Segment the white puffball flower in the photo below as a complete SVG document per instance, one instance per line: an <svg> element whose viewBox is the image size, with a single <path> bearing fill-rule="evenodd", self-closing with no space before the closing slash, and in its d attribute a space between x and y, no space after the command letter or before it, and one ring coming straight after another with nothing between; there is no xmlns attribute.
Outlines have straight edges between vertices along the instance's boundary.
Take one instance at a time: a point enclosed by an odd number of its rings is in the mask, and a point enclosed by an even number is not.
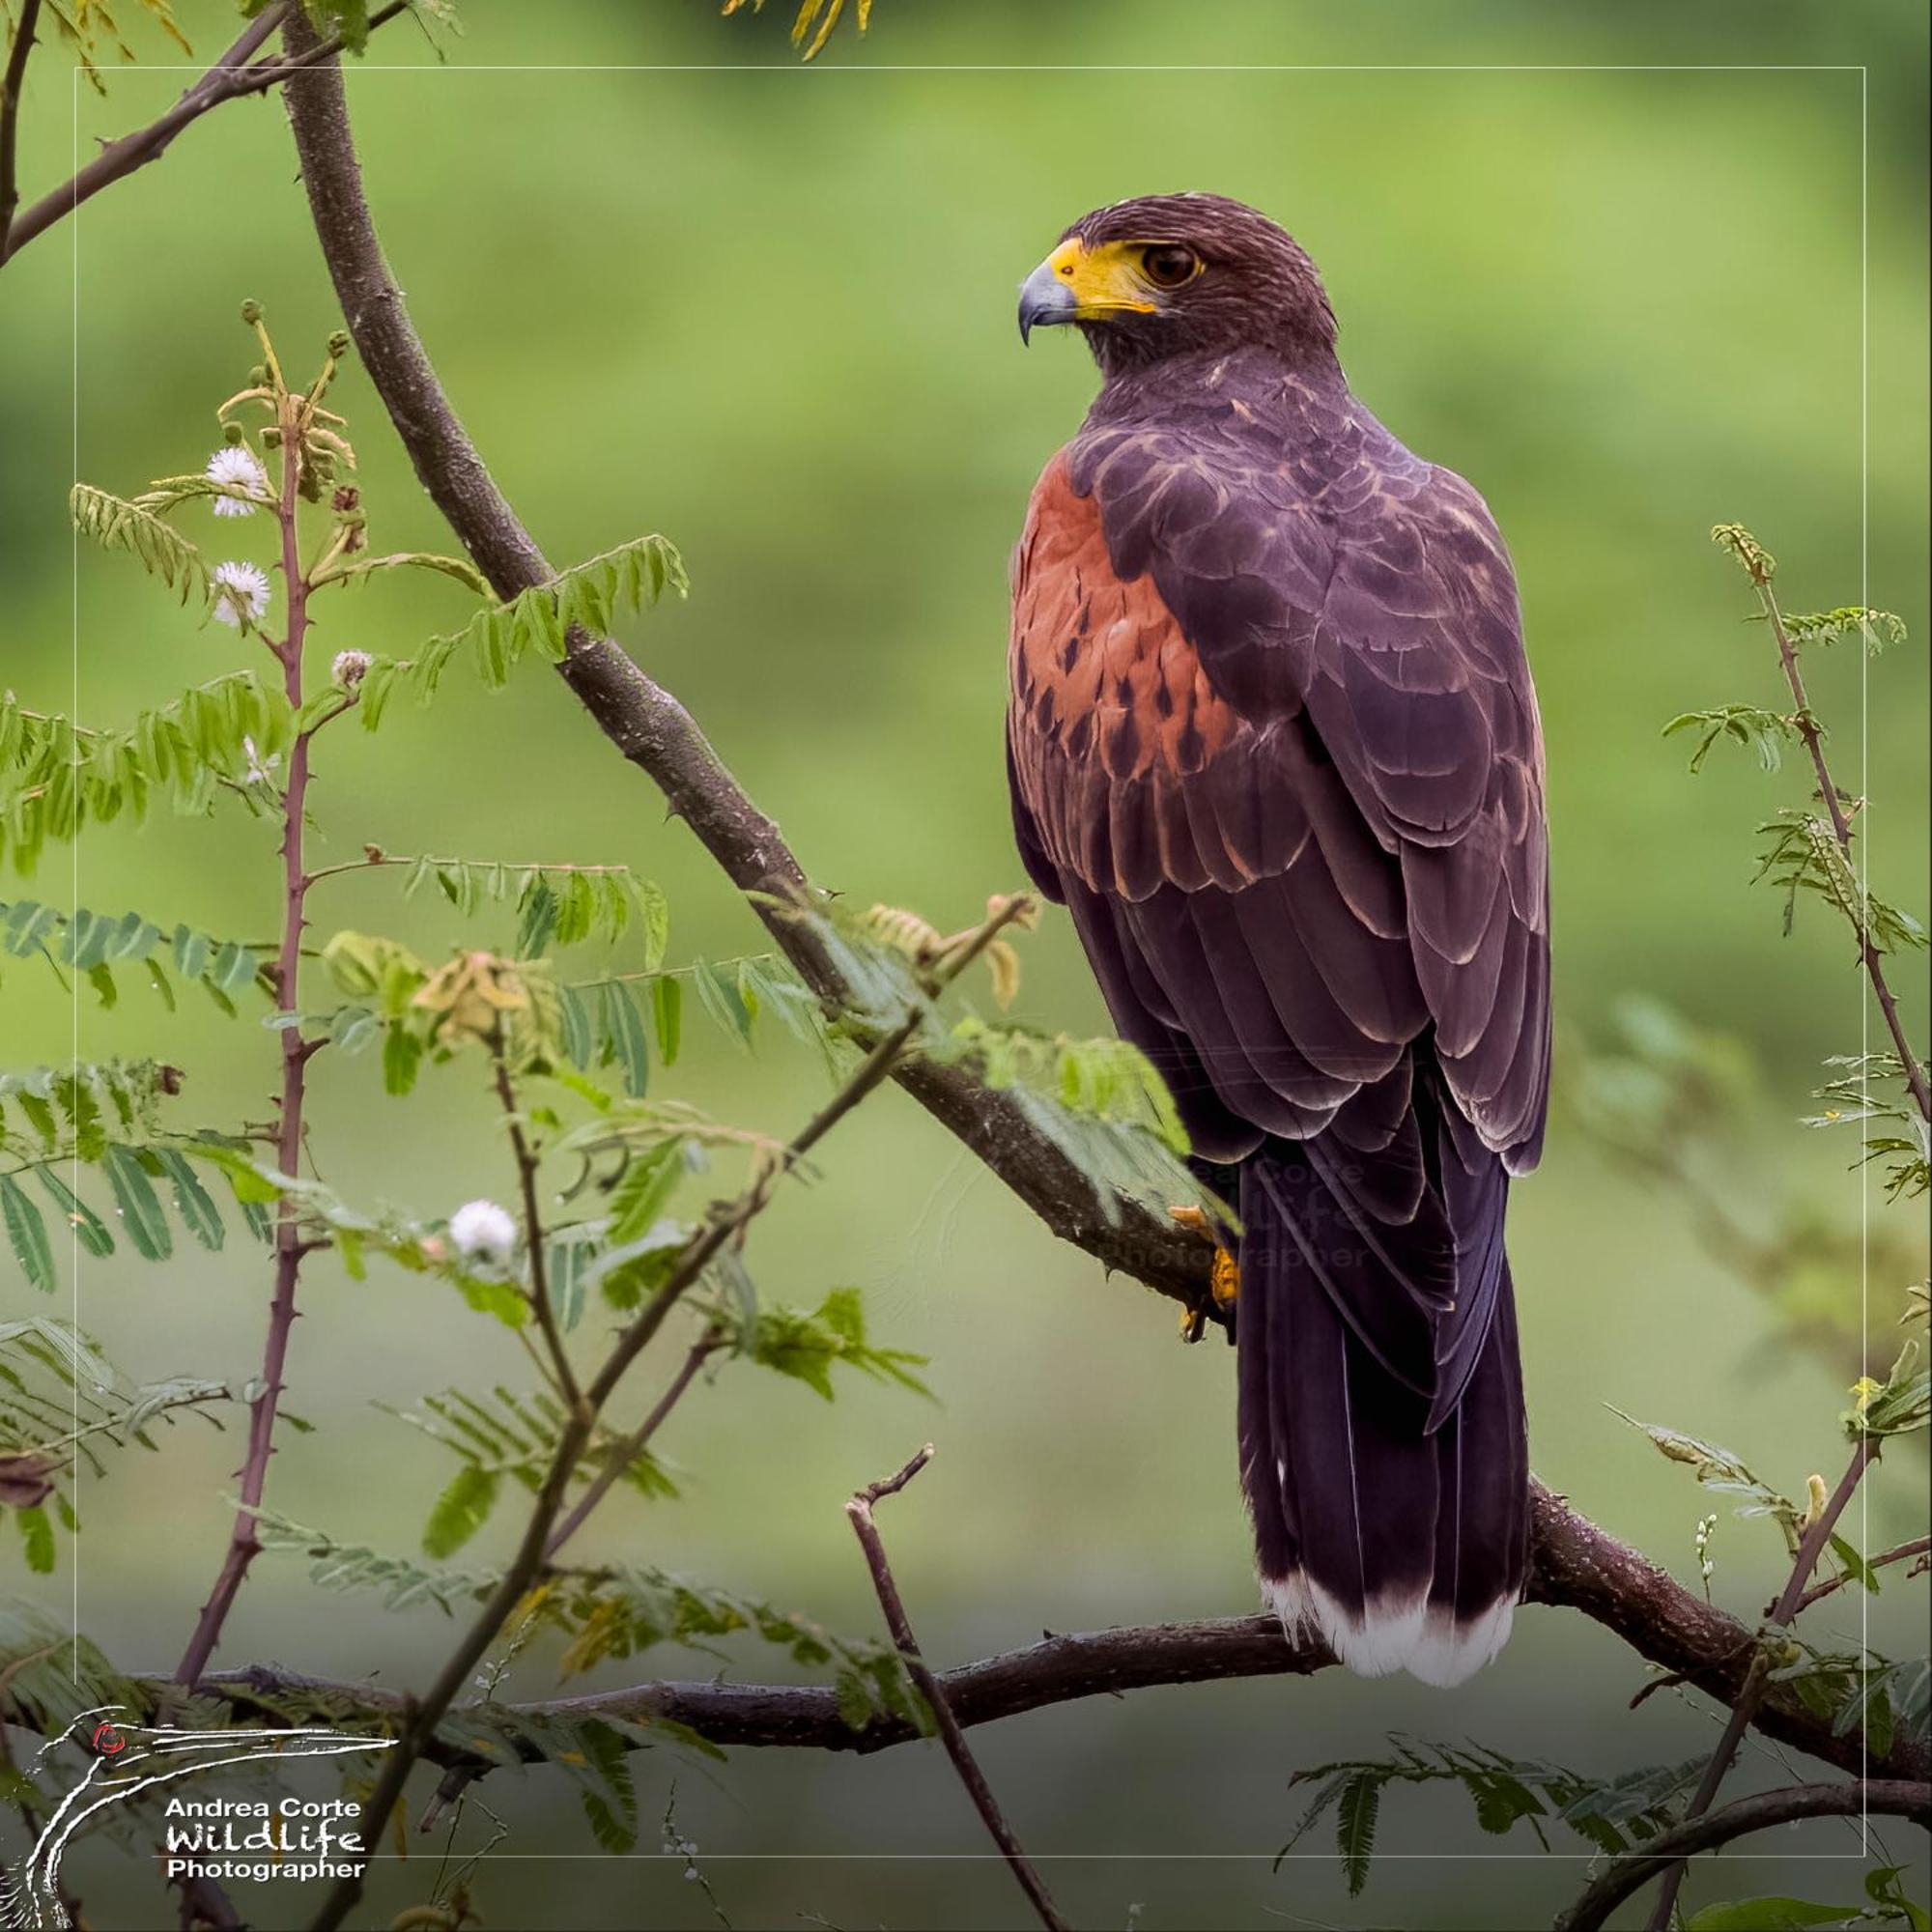
<svg viewBox="0 0 1932 1932"><path fill-rule="evenodd" d="M217 620L232 627L258 623L269 608L270 595L269 579L263 570L254 564L230 560L216 565L212 574L215 592L213 613Z"/></svg>
<svg viewBox="0 0 1932 1932"><path fill-rule="evenodd" d="M490 1200L479 1199L461 1206L450 1218L447 1231L457 1249L466 1260L485 1261L500 1265L508 1261L514 1252L519 1235L516 1221L506 1209Z"/></svg>
<svg viewBox="0 0 1932 1932"><path fill-rule="evenodd" d="M353 648L340 651L331 662L331 679L337 685L347 690L354 690L360 684L370 668L373 661L369 652Z"/></svg>
<svg viewBox="0 0 1932 1932"><path fill-rule="evenodd" d="M262 467L251 451L242 446L225 445L210 458L204 472L211 481L245 490L248 497L261 501L269 499L268 480ZM245 517L253 514L254 502L225 494L213 497L213 514L222 517Z"/></svg>

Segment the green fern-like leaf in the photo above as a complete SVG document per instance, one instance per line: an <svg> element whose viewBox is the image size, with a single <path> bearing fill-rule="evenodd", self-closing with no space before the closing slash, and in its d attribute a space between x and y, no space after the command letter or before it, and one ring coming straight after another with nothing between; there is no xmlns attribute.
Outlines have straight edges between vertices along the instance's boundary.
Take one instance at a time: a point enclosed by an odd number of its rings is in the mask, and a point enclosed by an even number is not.
<svg viewBox="0 0 1932 1932"><path fill-rule="evenodd" d="M196 547L151 508L81 483L71 491L70 505L74 527L106 550L131 554L168 588L177 591L184 606L197 596L205 605L213 594L209 575Z"/></svg>
<svg viewBox="0 0 1932 1932"><path fill-rule="evenodd" d="M594 636L605 636L620 616L649 608L668 589L684 595L689 583L678 553L667 539L654 534L641 537L569 569L510 601L480 612L462 631L432 639L412 660L375 658L361 681L357 708L365 728L378 729L395 689L405 688L421 703L430 703L458 650L467 650L486 689L500 690L517 665L532 654L561 663L571 628L578 627Z"/></svg>

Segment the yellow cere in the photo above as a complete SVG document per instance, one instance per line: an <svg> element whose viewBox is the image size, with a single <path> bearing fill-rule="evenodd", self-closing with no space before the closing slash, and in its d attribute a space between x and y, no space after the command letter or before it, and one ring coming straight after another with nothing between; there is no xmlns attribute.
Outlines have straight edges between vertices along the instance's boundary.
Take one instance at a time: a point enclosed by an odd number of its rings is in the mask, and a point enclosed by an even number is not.
<svg viewBox="0 0 1932 1932"><path fill-rule="evenodd" d="M1078 303L1077 318L1088 321L1118 312L1154 313L1159 305L1142 269L1142 257L1150 244L1144 242L1110 242L1090 250L1076 238L1065 242L1047 259L1055 277L1071 291Z"/></svg>

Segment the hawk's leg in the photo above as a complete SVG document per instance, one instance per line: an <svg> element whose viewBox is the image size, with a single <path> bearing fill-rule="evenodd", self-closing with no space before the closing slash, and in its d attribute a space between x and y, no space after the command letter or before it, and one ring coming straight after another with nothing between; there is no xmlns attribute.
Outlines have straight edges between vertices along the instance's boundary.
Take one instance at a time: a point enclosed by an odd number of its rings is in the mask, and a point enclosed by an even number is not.
<svg viewBox="0 0 1932 1932"><path fill-rule="evenodd" d="M1169 1214L1176 1224L1215 1241L1209 1285L1215 1307L1225 1314L1234 1311L1239 1293L1240 1274L1236 1255L1220 1243L1204 1210L1194 1206L1169 1208ZM1184 1331L1194 1318L1191 1311L1183 1319Z"/></svg>

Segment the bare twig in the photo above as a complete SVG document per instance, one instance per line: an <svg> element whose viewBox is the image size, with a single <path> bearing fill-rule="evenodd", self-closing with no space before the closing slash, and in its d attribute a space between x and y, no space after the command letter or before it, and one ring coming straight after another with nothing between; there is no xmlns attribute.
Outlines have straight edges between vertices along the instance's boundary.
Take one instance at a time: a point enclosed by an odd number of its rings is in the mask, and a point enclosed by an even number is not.
<svg viewBox="0 0 1932 1932"><path fill-rule="evenodd" d="M323 60L283 91L318 238L359 355L422 483L498 597L507 598L553 579L553 568L499 490L450 405L382 253L365 197L337 64ZM846 1004L847 990L809 925L781 910L810 895L806 871L776 827L744 793L681 703L611 642L574 629L559 674L621 753L647 774L735 886L748 895L779 946L813 991L834 1008ZM1128 1203L1104 1204L1068 1154L1036 1128L1009 1094L987 1089L961 1067L916 1057L895 1068L895 1077L1063 1238L1222 1326L1227 1319L1208 1292L1213 1243ZM320 43L298 14L290 19L286 38L291 53L306 59Z"/></svg>
<svg viewBox="0 0 1932 1932"><path fill-rule="evenodd" d="M109 142L71 180L34 202L12 225L0 249L0 265L91 198L160 156L184 128L224 102L268 91L317 61L340 52L342 42L333 35L301 59L251 60L263 43L284 24L292 10L292 0L276 0L256 16L216 63L182 95L174 106L155 121ZM409 10L412 0L392 0L370 14L370 32ZM39 0L29 0L28 12Z"/></svg>
<svg viewBox="0 0 1932 1932"><path fill-rule="evenodd" d="M24 73L34 46L41 0L23 0L0 90L0 263L6 259L14 213L18 202L17 160L17 134Z"/></svg>
<svg viewBox="0 0 1932 1932"><path fill-rule="evenodd" d="M1861 1435L1840 1482L1802 1536L1788 1581L1771 1609L1752 1650L1747 1674L1718 1746L1706 1767L1684 1817L1688 1826L1708 1812L1749 1725L1768 1691L1775 1659L1763 1639L1769 1629L1787 1627L1797 1612L1811 1577L1839 1520L1869 1464L1878 1457L1878 1440ZM1663 1878L1649 1922L1649 1932L1667 1932L1687 1865L1680 1861L1658 1867Z"/></svg>
<svg viewBox="0 0 1932 1932"><path fill-rule="evenodd" d="M1051 1932L1067 1932L1066 1923L1006 1819L967 1742L961 1724L950 1706L942 1682L925 1662L915 1637L874 1520L873 1508L884 1497L897 1493L923 1468L935 1451L928 1443L893 1476L874 1482L856 1492L845 1506L865 1557L888 1630L906 1669L930 1709L947 1752L971 1802L1042 1924Z"/></svg>
<svg viewBox="0 0 1932 1932"><path fill-rule="evenodd" d="M1904 1816L1922 1826L1932 1825L1932 1783L1882 1779L1799 1786L1752 1796L1675 1827L1614 1862L1597 1878L1578 1901L1554 1921L1553 1932L1600 1932L1616 1905L1681 1860L1749 1833L1811 1818L1874 1814Z"/></svg>
<svg viewBox="0 0 1932 1932"><path fill-rule="evenodd" d="M1796 705L1793 723L1807 750L1834 837L1849 866L1853 863L1854 834L1841 796L1832 778L1825 753L1823 734L1811 711L1796 647L1789 635L1773 586L1773 565L1761 551L1738 552L1756 590L1778 649L1781 668ZM1911 1047L1864 912L1861 908L1857 934L1862 962L1914 1098L1922 1117L1932 1122L1932 1095L1924 1069Z"/></svg>
<svg viewBox="0 0 1932 1932"><path fill-rule="evenodd" d="M495 1090L505 1118L518 1176L530 1279L528 1295L559 1391L567 1406L576 1411L582 1407L582 1396L558 1325L549 1292L546 1239L538 1188L539 1160L525 1128L499 1039L492 1045Z"/></svg>
<svg viewBox="0 0 1932 1932"><path fill-rule="evenodd" d="M1864 1560L1864 1569L1873 1571L1932 1551L1932 1537L1918 1537ZM1799 1614L1854 1580L1853 1575L1848 1573L1829 1579L1806 1590L1795 1605L1793 1615ZM1767 1608L1767 1615L1771 1614L1774 1605Z"/></svg>
<svg viewBox="0 0 1932 1932"><path fill-rule="evenodd" d="M554 1561L561 1548L642 1452L712 1354L723 1345L708 1329L692 1347L675 1377L639 1427L611 1449L603 1468L554 1531L546 1549L546 1560Z"/></svg>
<svg viewBox="0 0 1932 1932"><path fill-rule="evenodd" d="M259 1520L297 1305L298 1282L305 1252L297 1203L284 1196L276 1220L274 1285L257 1395L253 1401L236 1515L223 1562L176 1672L178 1682L190 1685L203 1673L218 1642L229 1611L261 1547ZM282 476L274 512L280 526L282 578L287 603L285 635L275 650L283 671L284 693L294 714L303 705L308 587L298 553L298 506L305 425L304 400L283 389L276 406ZM294 739L282 806L283 919L275 973L276 998L285 1009L296 1010L307 886L304 847L312 731L302 731ZM313 1046L298 1025L279 1032L282 1072L276 1145L278 1172L293 1177L298 1172L302 1154L307 1065Z"/></svg>

